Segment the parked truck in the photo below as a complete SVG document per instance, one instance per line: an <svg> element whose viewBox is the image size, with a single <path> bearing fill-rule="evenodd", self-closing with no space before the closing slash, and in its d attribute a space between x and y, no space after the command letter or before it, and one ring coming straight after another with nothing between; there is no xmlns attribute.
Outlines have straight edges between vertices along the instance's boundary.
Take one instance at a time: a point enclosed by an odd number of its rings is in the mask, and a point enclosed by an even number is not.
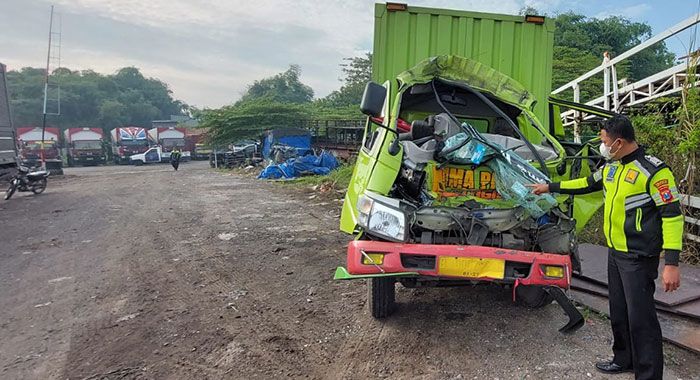
<svg viewBox="0 0 700 380"><path fill-rule="evenodd" d="M191 153L189 150L185 150L186 143L185 139L186 129L184 128L175 127L169 126L171 127L156 127L149 130L148 133L151 145L156 145L162 147L163 154L171 152L174 148L178 148L182 153L182 161L189 161L191 158Z"/></svg>
<svg viewBox="0 0 700 380"><path fill-rule="evenodd" d="M111 136L112 156L115 164L129 164L131 155L143 153L149 149L149 142L147 132L145 128L133 126L126 127L122 127L111 130Z"/></svg>
<svg viewBox="0 0 700 380"><path fill-rule="evenodd" d="M17 137L17 142L19 149L19 157L22 164L29 167L41 166L43 157L46 167L52 174L63 174L63 161L60 154L59 143L59 129L54 127L49 127L45 128L42 135L42 127L18 127L16 131Z"/></svg>
<svg viewBox="0 0 700 380"><path fill-rule="evenodd" d="M600 195L581 198L532 194L526 185L590 175L593 156L589 146L564 145L553 133L558 115L548 109L547 98L551 82L554 22L541 16L515 16L423 8L389 3L375 5L373 81L367 84L360 108L367 117L364 136L342 210L340 229L356 237L347 248L346 267L337 267L335 279L368 279L368 305L374 318L385 318L393 312L396 282L410 288L429 286L472 286L478 283L495 283L510 287L514 299L527 307L541 307L555 300L569 316L569 322L559 331L571 333L583 325L583 318L566 295L573 271L580 270L575 234L600 206Z"/></svg>
<svg viewBox="0 0 700 380"><path fill-rule="evenodd" d="M103 131L99 128L69 128L64 131L64 140L67 150L67 158L69 166L82 165L82 166L103 164L106 162L105 155L103 148Z"/></svg>
<svg viewBox="0 0 700 380"><path fill-rule="evenodd" d="M9 105L9 98L6 83L6 66L0 63L0 185L4 185L4 180L9 178L14 172L17 166L17 153L15 132L13 128L12 123Z"/></svg>

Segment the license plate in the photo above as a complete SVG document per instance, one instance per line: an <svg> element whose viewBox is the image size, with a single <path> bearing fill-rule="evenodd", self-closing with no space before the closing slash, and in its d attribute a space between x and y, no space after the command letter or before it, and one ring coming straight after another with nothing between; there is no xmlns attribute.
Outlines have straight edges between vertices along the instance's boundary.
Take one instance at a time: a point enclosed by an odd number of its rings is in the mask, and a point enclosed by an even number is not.
<svg viewBox="0 0 700 380"><path fill-rule="evenodd" d="M460 196L469 195L484 199L501 199L500 195L496 190L496 178L494 174L485 168L469 169L448 166L441 168L434 168L433 177L432 190L442 196Z"/></svg>
<svg viewBox="0 0 700 380"><path fill-rule="evenodd" d="M438 274L450 276L472 278L482 278L503 279L505 270L505 261L498 259L477 258L465 257L453 257L441 256L439 259Z"/></svg>

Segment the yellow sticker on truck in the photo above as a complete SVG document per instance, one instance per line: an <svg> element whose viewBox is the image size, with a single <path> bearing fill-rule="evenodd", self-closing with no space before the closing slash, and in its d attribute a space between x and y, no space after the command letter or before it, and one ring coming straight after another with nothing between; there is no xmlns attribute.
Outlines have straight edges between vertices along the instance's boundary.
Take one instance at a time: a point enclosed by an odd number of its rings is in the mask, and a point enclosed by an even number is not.
<svg viewBox="0 0 700 380"><path fill-rule="evenodd" d="M496 190L496 177L492 172L484 169L479 169L475 170L449 166L441 168L435 168L433 174L432 191L442 196L460 196L469 195L484 199L501 199L500 195Z"/></svg>

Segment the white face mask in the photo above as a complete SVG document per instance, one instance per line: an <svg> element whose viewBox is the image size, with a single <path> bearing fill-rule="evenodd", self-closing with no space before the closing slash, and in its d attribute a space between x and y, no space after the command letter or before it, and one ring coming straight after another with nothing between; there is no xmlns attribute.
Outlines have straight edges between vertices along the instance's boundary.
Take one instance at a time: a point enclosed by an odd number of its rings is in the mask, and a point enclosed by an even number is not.
<svg viewBox="0 0 700 380"><path fill-rule="evenodd" d="M614 152L615 153L611 152L611 148L601 142L600 147L600 152L603 157L609 160L613 158L613 155L617 153L619 149ZM614 143L618 140L616 140L612 142Z"/></svg>

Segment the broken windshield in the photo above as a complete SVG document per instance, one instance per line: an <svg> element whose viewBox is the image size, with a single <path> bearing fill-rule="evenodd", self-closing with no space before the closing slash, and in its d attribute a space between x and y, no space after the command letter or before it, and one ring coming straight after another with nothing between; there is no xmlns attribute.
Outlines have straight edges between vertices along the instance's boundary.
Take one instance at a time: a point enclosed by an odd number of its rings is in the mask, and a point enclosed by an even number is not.
<svg viewBox="0 0 700 380"><path fill-rule="evenodd" d="M521 206L530 217L539 218L557 205L556 200L549 194L537 196L527 189L528 184L549 182L548 176L532 166L529 162L537 162L545 168L544 161L556 159L559 155L553 147L530 143L518 128L519 123L528 120L519 109L494 98L486 99L485 95L443 82L435 80L427 84L415 85L403 93L400 118L411 121L411 132L400 134L408 167L416 168L434 160L438 162L433 176L448 180L447 184L438 185L433 190L444 190L440 193L445 195L461 193L465 196L503 202L512 206ZM462 171L462 181L455 186L453 173L443 174L441 168L450 165L470 165L475 168L482 166L488 168L488 172ZM467 183L469 179L479 175L479 185ZM474 119L485 120L485 123L468 123ZM423 120L415 119L424 116Z"/></svg>

